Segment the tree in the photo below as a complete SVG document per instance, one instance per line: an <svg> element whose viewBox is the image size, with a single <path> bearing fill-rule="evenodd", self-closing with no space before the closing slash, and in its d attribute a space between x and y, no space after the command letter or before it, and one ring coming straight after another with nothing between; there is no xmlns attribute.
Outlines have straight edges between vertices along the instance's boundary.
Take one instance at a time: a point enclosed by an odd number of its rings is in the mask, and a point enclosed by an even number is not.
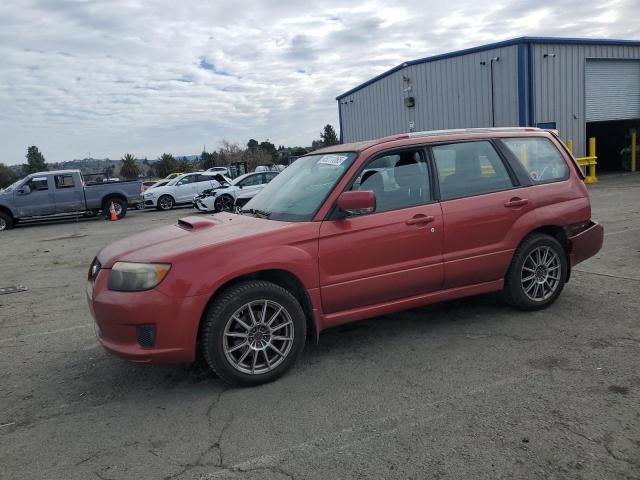
<svg viewBox="0 0 640 480"><path fill-rule="evenodd" d="M120 173L125 179L135 179L139 177L141 170L137 163L137 159L134 155L127 153L121 158L122 162Z"/></svg>
<svg viewBox="0 0 640 480"><path fill-rule="evenodd" d="M256 151L260 146L260 145L258 141L254 139L250 139L247 144L247 148L252 151Z"/></svg>
<svg viewBox="0 0 640 480"><path fill-rule="evenodd" d="M29 146L26 156L27 162L27 174L39 172L47 170L46 162L44 157L37 147L38 146Z"/></svg>
<svg viewBox="0 0 640 480"><path fill-rule="evenodd" d="M328 146L335 145L339 144L339 141L335 131L332 125L326 124L323 131L320 135L323 145L324 146Z"/></svg>
<svg viewBox="0 0 640 480"><path fill-rule="evenodd" d="M209 152L203 151L201 155L200 164L200 168L206 170L213 167L217 165L217 159L218 155L217 152Z"/></svg>
<svg viewBox="0 0 640 480"><path fill-rule="evenodd" d="M179 160L177 164L177 170L180 172L185 173L189 173L193 171L193 165L188 160L186 157L181 157L183 158Z"/></svg>
<svg viewBox="0 0 640 480"><path fill-rule="evenodd" d="M275 145L267 140L262 142L259 145L260 150L270 155L272 159L272 160L276 160L278 155L277 154L277 150Z"/></svg>
<svg viewBox="0 0 640 480"><path fill-rule="evenodd" d="M0 189L4 188L16 181L19 178L15 171L8 167L2 163L0 163Z"/></svg>
<svg viewBox="0 0 640 480"><path fill-rule="evenodd" d="M176 172L177 164L172 154L164 153L158 160L156 167L156 172L159 177L165 177L172 173Z"/></svg>

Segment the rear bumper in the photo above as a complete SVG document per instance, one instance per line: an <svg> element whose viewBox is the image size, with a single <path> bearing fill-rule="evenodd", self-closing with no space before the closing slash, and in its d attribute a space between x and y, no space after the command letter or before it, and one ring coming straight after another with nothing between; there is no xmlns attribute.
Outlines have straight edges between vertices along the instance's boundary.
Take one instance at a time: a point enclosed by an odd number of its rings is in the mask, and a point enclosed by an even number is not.
<svg viewBox="0 0 640 480"><path fill-rule="evenodd" d="M602 225L592 222L591 226L577 235L569 238L571 246L571 251L569 256L571 267L597 254L601 248L603 243L604 231Z"/></svg>

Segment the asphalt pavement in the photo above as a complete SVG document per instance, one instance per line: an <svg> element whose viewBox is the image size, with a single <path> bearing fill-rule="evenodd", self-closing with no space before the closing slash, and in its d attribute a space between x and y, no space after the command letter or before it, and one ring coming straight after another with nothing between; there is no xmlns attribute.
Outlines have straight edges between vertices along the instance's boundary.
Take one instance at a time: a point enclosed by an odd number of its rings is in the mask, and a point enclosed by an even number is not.
<svg viewBox="0 0 640 480"><path fill-rule="evenodd" d="M28 291L0 295L0 479L352 479L512 479L640 479L640 174L602 175L600 183L590 187L594 219L605 225L605 245L597 256L579 265L558 301L546 311L523 313L505 306L498 295L488 295L426 307L343 326L323 333L318 344L310 344L294 369L275 383L249 389L228 388L205 369L188 365L141 366L128 364L103 352L96 340L84 293L88 265L99 249L115 239L177 220L193 212L188 207L170 212L132 211L119 222L83 219L27 226L0 233L0 288L24 284Z"/></svg>

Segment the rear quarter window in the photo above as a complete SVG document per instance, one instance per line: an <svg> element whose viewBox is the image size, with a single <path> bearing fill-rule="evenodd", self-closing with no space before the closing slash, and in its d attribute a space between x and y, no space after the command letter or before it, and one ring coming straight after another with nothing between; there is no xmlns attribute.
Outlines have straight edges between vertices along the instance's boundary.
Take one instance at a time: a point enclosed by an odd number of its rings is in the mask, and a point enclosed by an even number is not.
<svg viewBox="0 0 640 480"><path fill-rule="evenodd" d="M566 180L569 174L568 167L564 159L558 150L552 142L545 138L515 138L513 139L502 139L503 143L507 146L528 174L534 184Z"/></svg>

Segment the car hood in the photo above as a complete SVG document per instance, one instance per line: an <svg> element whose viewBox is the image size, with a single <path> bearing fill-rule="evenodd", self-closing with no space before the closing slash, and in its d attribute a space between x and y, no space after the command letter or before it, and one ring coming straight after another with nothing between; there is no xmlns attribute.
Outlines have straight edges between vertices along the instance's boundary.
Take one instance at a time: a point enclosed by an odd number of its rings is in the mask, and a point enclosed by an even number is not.
<svg viewBox="0 0 640 480"><path fill-rule="evenodd" d="M178 224L152 229L112 243L105 247L98 255L98 259L104 268L110 268L117 261L172 263L179 260L184 255L198 255L197 251L206 249L210 247L251 237L263 235L278 230L289 228L295 224L258 218L250 216L225 213L220 213L214 215L186 217L179 220Z"/></svg>

